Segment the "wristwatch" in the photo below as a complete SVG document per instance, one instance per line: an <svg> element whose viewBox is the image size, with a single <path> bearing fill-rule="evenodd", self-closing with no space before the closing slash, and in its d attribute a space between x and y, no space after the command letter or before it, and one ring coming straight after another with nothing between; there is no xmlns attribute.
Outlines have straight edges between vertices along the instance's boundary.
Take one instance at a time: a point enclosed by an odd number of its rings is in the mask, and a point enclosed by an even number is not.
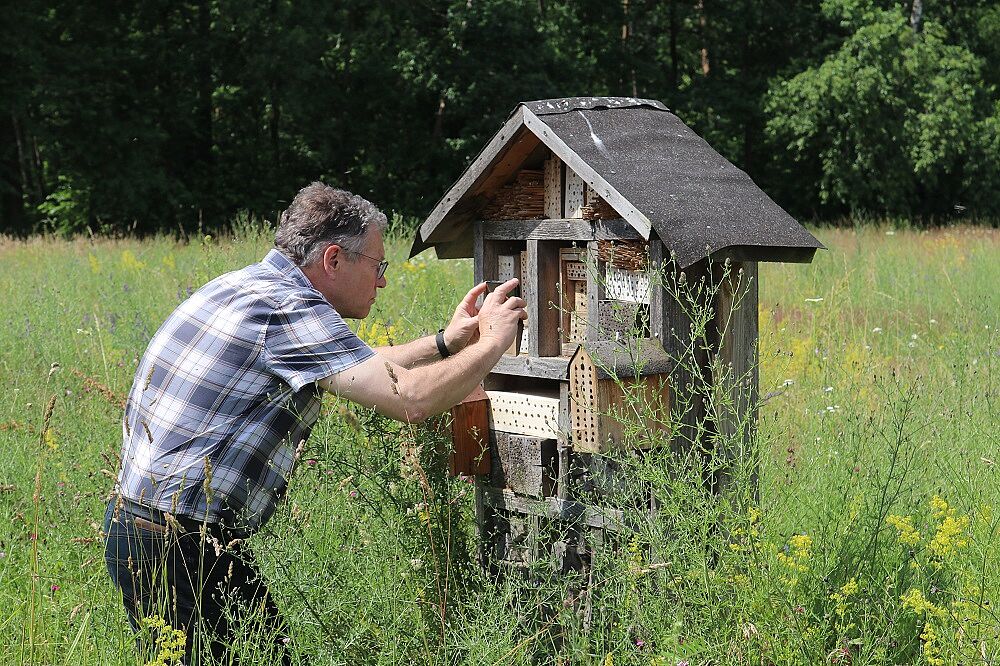
<svg viewBox="0 0 1000 666"><path fill-rule="evenodd" d="M444 329L440 329L436 335L435 339L438 351L442 358L448 358L451 354L446 345L444 339Z"/></svg>

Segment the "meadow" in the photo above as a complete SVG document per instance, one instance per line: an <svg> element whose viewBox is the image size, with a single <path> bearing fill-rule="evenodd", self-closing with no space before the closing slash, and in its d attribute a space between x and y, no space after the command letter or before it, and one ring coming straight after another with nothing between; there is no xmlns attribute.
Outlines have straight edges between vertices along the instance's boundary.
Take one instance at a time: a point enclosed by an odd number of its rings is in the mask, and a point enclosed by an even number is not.
<svg viewBox="0 0 1000 666"><path fill-rule="evenodd" d="M827 247L811 265L763 264L760 271L760 433L748 458L759 461L759 497L745 487L734 501L705 494L699 458L665 451L633 463L634 476L657 494L660 512L596 554L584 594L581 580L550 575L541 565L528 576L493 578L476 566L471 484L445 475L441 437L431 426L403 427L329 399L291 481L289 498L252 545L289 622L298 654L316 664L802 664L994 664L1000 661L1000 392L1000 231L961 227L927 231L871 227L814 230ZM100 523L113 481L121 438L121 405L144 347L167 314L194 289L221 273L259 260L270 246L270 231L243 224L230 237L0 240L0 290L7 302L0 337L0 664L123 664L172 662L155 643L140 655L104 567ZM470 260L407 259L408 239L390 238L388 284L358 334L375 346L434 332L446 321L473 278ZM247 663L270 663L252 626L235 647Z"/></svg>

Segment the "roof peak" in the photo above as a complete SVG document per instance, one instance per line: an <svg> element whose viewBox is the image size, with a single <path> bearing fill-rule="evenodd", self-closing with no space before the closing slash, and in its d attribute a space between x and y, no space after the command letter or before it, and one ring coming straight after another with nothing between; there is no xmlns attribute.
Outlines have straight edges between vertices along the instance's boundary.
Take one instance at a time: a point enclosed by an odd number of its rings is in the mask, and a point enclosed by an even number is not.
<svg viewBox="0 0 1000 666"><path fill-rule="evenodd" d="M667 107L657 100L629 97L570 97L523 102L518 105L526 107L536 115L550 115L582 110L616 109L623 108L637 108L642 107L655 109L663 111L670 111Z"/></svg>

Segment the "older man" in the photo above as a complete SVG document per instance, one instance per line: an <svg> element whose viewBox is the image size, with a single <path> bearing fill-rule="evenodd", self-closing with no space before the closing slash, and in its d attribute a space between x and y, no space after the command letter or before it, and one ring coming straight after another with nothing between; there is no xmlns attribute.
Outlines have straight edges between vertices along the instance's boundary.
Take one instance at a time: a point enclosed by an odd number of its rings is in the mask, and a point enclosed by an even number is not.
<svg viewBox="0 0 1000 666"><path fill-rule="evenodd" d="M318 417L322 388L402 422L416 422L448 409L473 391L513 341L519 320L526 318L523 299L507 296L517 283L513 279L485 297L479 310L475 305L486 288L482 283L467 293L444 331L403 345L372 349L349 330L343 319L367 317L380 289L385 287L384 215L365 199L316 182L301 190L281 218L273 249L258 263L211 280L177 308L154 335L138 367L124 415L122 459L116 494L105 515L106 561L134 628L163 632L160 620L183 632L185 663L206 651L223 660L241 610L259 612L285 663L290 658L280 616L244 542L269 519L286 488L298 445L306 440Z"/></svg>

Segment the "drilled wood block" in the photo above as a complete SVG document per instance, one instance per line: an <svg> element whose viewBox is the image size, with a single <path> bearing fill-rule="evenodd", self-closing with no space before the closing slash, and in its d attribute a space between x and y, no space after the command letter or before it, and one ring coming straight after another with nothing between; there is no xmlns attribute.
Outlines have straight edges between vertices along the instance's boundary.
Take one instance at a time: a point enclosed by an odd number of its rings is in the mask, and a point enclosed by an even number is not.
<svg viewBox="0 0 1000 666"><path fill-rule="evenodd" d="M571 248L560 248L559 252L560 260L563 261L580 261L585 258L586 248L573 247Z"/></svg>
<svg viewBox="0 0 1000 666"><path fill-rule="evenodd" d="M553 439L558 438L558 422L559 398L555 397L505 391L487 391L490 401L492 426L493 430L519 435L525 435Z"/></svg>
<svg viewBox="0 0 1000 666"><path fill-rule="evenodd" d="M606 299L648 304L650 299L650 292L649 277L646 272L625 270L609 265L606 274L605 287Z"/></svg>
<svg viewBox="0 0 1000 666"><path fill-rule="evenodd" d="M574 358L569 370L569 401L571 428L571 443L575 450L600 450L600 423L597 398L598 382L595 367L584 354L578 354Z"/></svg>
<svg viewBox="0 0 1000 666"><path fill-rule="evenodd" d="M587 270L586 266L583 262L573 261L567 261L565 264L565 277L570 280L581 281L587 279Z"/></svg>
<svg viewBox="0 0 1000 666"><path fill-rule="evenodd" d="M558 157L552 156L544 162L544 206L545 216L550 219L562 219L562 162Z"/></svg>
<svg viewBox="0 0 1000 666"><path fill-rule="evenodd" d="M565 173L565 190L564 207L565 217L569 219L582 218L585 201L585 193L586 183L578 174L570 169L567 169Z"/></svg>
<svg viewBox="0 0 1000 666"><path fill-rule="evenodd" d="M498 255L498 281L507 281L519 276L516 272L517 258L512 255Z"/></svg>
<svg viewBox="0 0 1000 666"><path fill-rule="evenodd" d="M617 340L632 334L634 328L640 327L639 314L642 304L625 301L602 300L599 304L599 322L600 336L604 339Z"/></svg>
<svg viewBox="0 0 1000 666"><path fill-rule="evenodd" d="M586 340L586 334L588 303L587 283L584 281L570 281L573 291L573 297L572 308L569 314L569 336L568 341L578 343Z"/></svg>

